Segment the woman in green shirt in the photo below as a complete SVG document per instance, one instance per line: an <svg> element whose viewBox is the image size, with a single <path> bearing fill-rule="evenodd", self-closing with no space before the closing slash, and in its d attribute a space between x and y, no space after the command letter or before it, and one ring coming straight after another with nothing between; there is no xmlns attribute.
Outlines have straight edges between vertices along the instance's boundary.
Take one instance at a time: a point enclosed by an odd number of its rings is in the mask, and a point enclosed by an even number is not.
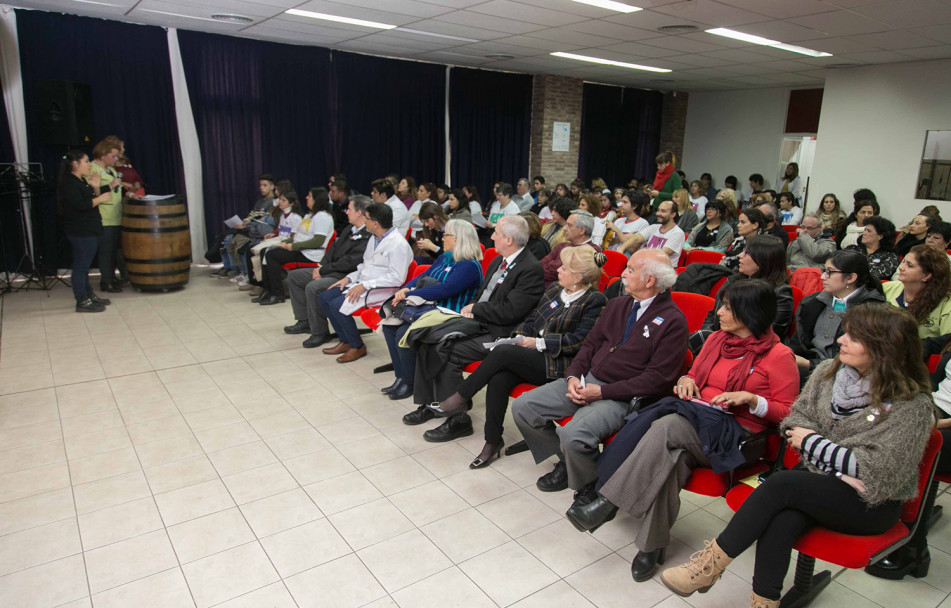
<svg viewBox="0 0 951 608"><path fill-rule="evenodd" d="M92 173L99 175L99 187L94 189L96 195L111 193L111 199L101 204L99 208L102 219L103 230L99 237L98 259L100 271L100 291L114 293L122 291L116 278L115 273L117 266L121 276L126 276L124 258L121 253L120 239L122 212L122 194L121 183L118 173L114 167L118 160L120 151L115 142L107 138L97 143L93 150Z"/></svg>

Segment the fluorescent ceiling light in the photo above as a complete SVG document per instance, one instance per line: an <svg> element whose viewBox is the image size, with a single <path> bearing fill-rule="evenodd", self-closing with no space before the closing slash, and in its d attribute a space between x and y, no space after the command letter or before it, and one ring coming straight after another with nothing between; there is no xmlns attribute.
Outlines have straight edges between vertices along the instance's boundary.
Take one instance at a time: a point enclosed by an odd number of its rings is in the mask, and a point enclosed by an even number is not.
<svg viewBox="0 0 951 608"><path fill-rule="evenodd" d="M100 2L92 0L73 0L76 2L88 4L115 7L120 7L120 5L113 4L104 2Z"/></svg>
<svg viewBox="0 0 951 608"><path fill-rule="evenodd" d="M774 48L802 54L814 57L830 57L833 55L826 52L818 51L794 45L779 43L780 44L770 45Z"/></svg>
<svg viewBox="0 0 951 608"><path fill-rule="evenodd" d="M617 61L588 56L562 52L554 52L550 54L553 56L600 64L654 72L667 73L673 70Z"/></svg>
<svg viewBox="0 0 951 608"><path fill-rule="evenodd" d="M572 0L575 2L625 13L630 13L642 10L642 8L630 5L620 2L612 0Z"/></svg>
<svg viewBox="0 0 951 608"><path fill-rule="evenodd" d="M375 22L315 12L296 9L289 9L284 12L287 14L298 16L344 23L354 25L387 30L394 29L398 26Z"/></svg>
<svg viewBox="0 0 951 608"><path fill-rule="evenodd" d="M405 32L414 34L423 35L441 38L454 40L474 43L479 41L479 40L431 32L417 30L408 28L398 27L395 31Z"/></svg>
<svg viewBox="0 0 951 608"><path fill-rule="evenodd" d="M706 30L705 31L710 34L721 36L754 44L770 47L815 57L830 57L832 54L793 45L782 43L778 41L765 38L725 28L715 28Z"/></svg>
<svg viewBox="0 0 951 608"><path fill-rule="evenodd" d="M156 10L150 9L137 9L146 12L164 15L184 18L207 21L217 23L223 23L213 19L182 14L170 12Z"/></svg>

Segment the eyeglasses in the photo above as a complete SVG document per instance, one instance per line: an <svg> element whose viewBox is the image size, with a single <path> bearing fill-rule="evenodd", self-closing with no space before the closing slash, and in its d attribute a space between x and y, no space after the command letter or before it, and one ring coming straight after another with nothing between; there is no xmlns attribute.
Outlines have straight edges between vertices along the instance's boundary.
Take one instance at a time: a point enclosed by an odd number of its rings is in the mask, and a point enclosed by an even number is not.
<svg viewBox="0 0 951 608"><path fill-rule="evenodd" d="M834 274L851 274L847 272L839 270L832 269L828 269L824 268L821 272L821 276L829 277Z"/></svg>

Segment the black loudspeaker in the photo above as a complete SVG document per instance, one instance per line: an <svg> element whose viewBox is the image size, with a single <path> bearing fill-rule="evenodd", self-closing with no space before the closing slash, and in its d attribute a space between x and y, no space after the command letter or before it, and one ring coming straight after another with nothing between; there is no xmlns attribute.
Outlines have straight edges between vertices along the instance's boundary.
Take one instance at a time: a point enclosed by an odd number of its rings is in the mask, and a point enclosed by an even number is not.
<svg viewBox="0 0 951 608"><path fill-rule="evenodd" d="M94 128L93 111L90 85L59 80L51 81L34 81L34 112L36 120L36 133L41 144L49 146L91 146L94 142Z"/></svg>

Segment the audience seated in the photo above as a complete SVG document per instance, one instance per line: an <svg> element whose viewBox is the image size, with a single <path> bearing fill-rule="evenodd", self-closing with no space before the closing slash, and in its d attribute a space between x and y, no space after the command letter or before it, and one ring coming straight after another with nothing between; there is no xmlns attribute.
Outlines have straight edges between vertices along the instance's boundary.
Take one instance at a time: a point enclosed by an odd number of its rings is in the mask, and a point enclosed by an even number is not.
<svg viewBox="0 0 951 608"><path fill-rule="evenodd" d="M673 194L673 202L675 203L678 213L678 225L685 234L689 234L700 221L697 213L694 209L691 203L688 191L684 189L678 189Z"/></svg>
<svg viewBox="0 0 951 608"><path fill-rule="evenodd" d="M601 313L607 299L596 289L605 257L590 248L575 247L563 249L560 254L562 260L558 282L548 288L532 313L516 329L511 336L522 338L516 344L496 346L472 374L458 386L455 392L432 408L439 418L465 413L469 400L483 387L487 387L486 402L485 443L479 455L470 465L472 469L485 467L501 454L504 416L508 406L509 394L520 383L541 385L563 377L572 359L578 352Z"/></svg>
<svg viewBox="0 0 951 608"><path fill-rule="evenodd" d="M677 277L667 258L660 250L644 249L631 257L624 272L627 297L618 297L609 301L603 313L567 370L566 379L558 379L519 397L512 405L513 418L538 464L556 454L559 460L552 471L538 479L537 486L541 491L554 492L570 487L578 491L596 479L595 462L601 441L615 433L630 410L630 400L636 396L664 393L672 386L681 368L686 350L687 326L685 317L672 300L669 290ZM556 427L552 421L574 415L565 427Z"/></svg>
<svg viewBox="0 0 951 608"><path fill-rule="evenodd" d="M552 221L543 226L542 236L549 244L553 248L566 240L564 230L564 226L567 219L572 211L578 208L577 203L569 197L562 196L554 199L550 205L552 216Z"/></svg>
<svg viewBox="0 0 951 608"><path fill-rule="evenodd" d="M859 189L855 194L856 199L853 205L853 211L835 228L834 237L840 250L856 244L864 231L865 222L869 217L880 215L880 208L873 192L867 189Z"/></svg>
<svg viewBox="0 0 951 608"><path fill-rule="evenodd" d="M918 468L933 421L927 371L921 361L914 321L902 312L882 306L860 306L850 310L843 321L847 332L840 338L841 348L838 357L818 367L789 415L782 422L780 430L794 449L800 451L802 466L774 473L747 498L721 534L683 565L663 571L662 582L679 595L688 596L697 591L707 591L718 580L727 566L753 543L757 543L751 607L778 608L794 542L801 533L817 525L852 535L875 535L885 533L899 520L904 502L918 495Z"/></svg>
<svg viewBox="0 0 951 608"><path fill-rule="evenodd" d="M904 234L895 245L894 251L900 258L906 255L913 246L925 244L928 232L939 220L935 216L920 214L913 218L911 222L903 229Z"/></svg>
<svg viewBox="0 0 951 608"><path fill-rule="evenodd" d="M705 193L707 190L701 181L695 180L690 183L689 194L689 199L693 209L699 218L703 218L705 213L705 208L706 204L715 198L715 191L712 197L708 198Z"/></svg>
<svg viewBox="0 0 951 608"><path fill-rule="evenodd" d="M263 275L262 281L264 290L259 303L263 305L272 305L284 302L283 278L285 274L282 265L295 262L303 263L320 262L325 254L325 248L334 231L332 211L327 190L322 187L314 187L308 193L306 199L308 212L302 219L292 237L286 238L278 246L266 250L264 254Z"/></svg>
<svg viewBox="0 0 951 608"><path fill-rule="evenodd" d="M268 248L281 246L285 239L293 239L298 227L302 220L302 210L298 202L297 192L281 190L278 200L278 212L279 216L276 229L264 237L260 242L249 249L250 263L253 275L249 277L248 282L256 286L250 293L253 297L252 302L258 303L269 294L264 294L263 256Z"/></svg>
<svg viewBox="0 0 951 608"><path fill-rule="evenodd" d="M416 199L410 207L409 212L411 219L411 236L415 238L423 227L423 223L419 218L419 212L423 205L428 202L436 202L431 198L434 196L436 187L431 183L423 182L416 189Z"/></svg>
<svg viewBox="0 0 951 608"><path fill-rule="evenodd" d="M546 240L541 237L541 234L543 226L538 216L532 212L523 212L518 214L525 219L529 227L529 241L526 246L537 259L541 260L547 256L551 251L551 247Z"/></svg>
<svg viewBox="0 0 951 608"><path fill-rule="evenodd" d="M519 205L512 199L514 192L512 185L504 182L499 182L495 192L497 199L490 207L488 213L488 218L486 222L486 228L493 229L500 218L504 216L512 215L516 215L521 212Z"/></svg>
<svg viewBox="0 0 951 608"><path fill-rule="evenodd" d="M350 198L353 193L348 183L342 176L342 174L337 174L340 176L330 181L328 193L330 200L333 206L333 210L335 230L339 236L350 224L347 212Z"/></svg>
<svg viewBox="0 0 951 608"><path fill-rule="evenodd" d="M704 213L705 218L695 226L687 238L684 249L688 251L696 249L724 252L733 240L734 236L732 228L725 220L726 208L722 201L714 200L705 204Z"/></svg>
<svg viewBox="0 0 951 608"><path fill-rule="evenodd" d="M416 306L426 302L457 312L470 302L483 278L481 263L482 255L475 229L472 224L461 220L449 220L444 231L444 250L423 274L412 279L393 295L392 305L396 305L409 298L418 298L420 302ZM394 400L412 396L415 379L416 355L411 349L399 347L399 343L409 328L409 323L404 320L403 324L382 324L382 330L395 372L395 383L381 390Z"/></svg>
<svg viewBox="0 0 951 608"><path fill-rule="evenodd" d="M483 329L476 335L446 344L439 357L422 360L418 352L414 390L414 401L418 406L417 410L404 416L403 423L410 425L418 425L432 419L435 415L426 405L440 402L456 391L462 380L462 366L484 359L488 353L484 343L508 336L528 315L535 307L544 291L544 272L540 263L526 248L528 240L528 226L523 217L506 215L498 219L492 238L498 255L489 265L482 283L472 302L461 309L462 316L479 322ZM472 423L468 415L463 413L449 418L441 425L424 433L424 439L433 442L442 442L473 434ZM428 366L424 363L436 359Z"/></svg>
<svg viewBox="0 0 951 608"><path fill-rule="evenodd" d="M750 238L743 253L740 254L738 261L738 273L729 278L725 286L735 283L755 279L762 280L773 287L776 299L776 316L771 320L774 333L782 339L786 337L793 315L794 304L788 275L785 265L785 252L781 243L770 235L757 235ZM690 347L694 354L698 353L702 345L711 333L719 330L719 316L717 312L721 306L723 295L723 287L717 293L714 307L708 314L701 329L692 335Z"/></svg>
<svg viewBox="0 0 951 608"><path fill-rule="evenodd" d="M767 223L767 219L761 210L755 209L745 209L739 213L736 229L737 236L726 249L724 257L719 264L734 271L738 270L740 254L745 250L747 239L755 235L764 234Z"/></svg>
<svg viewBox="0 0 951 608"><path fill-rule="evenodd" d="M851 250L855 250L865 255L871 275L881 281L891 280L897 272L899 260L893 249L896 238L895 226L890 220L876 215L868 218L865 222L864 229L859 243L845 248Z"/></svg>
<svg viewBox="0 0 951 608"><path fill-rule="evenodd" d="M793 194L789 192L783 192L779 194L779 204L780 223L783 225L789 225L796 226L800 225L803 217L803 211L796 200Z"/></svg>
<svg viewBox="0 0 951 608"><path fill-rule="evenodd" d="M365 249L362 262L355 270L333 284L318 296L320 310L329 320L340 340L337 345L322 350L323 354L338 355L337 362L347 363L366 356L367 351L358 331L351 313L364 306L379 304L395 292L406 280L407 271L412 260L412 250L404 238L392 224L393 220L392 205L379 200L368 206L365 212L365 228L372 235ZM380 199L385 196L386 180L374 182L375 199ZM396 199L396 203L405 209L402 202Z"/></svg>
<svg viewBox="0 0 951 608"><path fill-rule="evenodd" d="M823 196L818 213L823 226L823 230L829 232L834 232L839 223L846 219L846 214L842 211L839 200L834 193L828 193Z"/></svg>
<svg viewBox="0 0 951 608"><path fill-rule="evenodd" d="M789 235L781 226L777 220L779 216L778 206L772 200L758 203L757 208L762 211L767 220L764 233L779 238L785 248L789 243ZM769 196L763 192L760 197L761 200Z"/></svg>
<svg viewBox="0 0 951 608"><path fill-rule="evenodd" d="M946 255L926 245L917 245L912 248L899 265L897 280L888 282L883 285L884 293L887 300L892 305L907 309L919 324L919 334L921 338L935 337L951 333L951 265Z"/></svg>
<svg viewBox="0 0 951 608"><path fill-rule="evenodd" d="M467 204L463 190L455 188L450 191L445 209L446 214L448 214L449 219L456 219L473 223L473 215ZM479 215L481 218L481 211Z"/></svg>
<svg viewBox="0 0 951 608"><path fill-rule="evenodd" d="M601 247L606 235L607 227L604 221L601 220L599 216L601 212L602 206L600 194L585 192L578 198L578 209L588 213L593 217L592 228L590 236L591 242L599 247Z"/></svg>
<svg viewBox="0 0 951 608"><path fill-rule="evenodd" d="M756 461L762 456L762 442L753 442L746 453L740 452L739 440L782 422L798 393L799 384L794 356L770 327L777 310L773 286L759 280L736 282L725 287L722 305L717 309L721 329L710 337L688 374L679 379L674 389L675 395L639 411L607 446L597 462L597 481L590 494L581 493L566 514L578 530L593 530L614 517L618 507L643 520L634 542L639 550L632 563L632 575L637 583L649 580L663 559L680 506L679 493L693 468L708 467L720 473Z"/></svg>
<svg viewBox="0 0 951 608"><path fill-rule="evenodd" d="M223 266L211 275L220 278L233 277L239 274L247 275L247 269L240 267L244 261L243 256L234 254L230 249L234 236L241 236L249 241L250 225L254 219L264 220L269 217L273 207L275 184L275 178L270 173L263 173L258 176L258 185L260 197L254 204L248 214L241 223L216 235L205 256L208 261L213 263L217 261L216 256L223 262ZM265 232L269 232L273 224Z"/></svg>
<svg viewBox="0 0 951 608"><path fill-rule="evenodd" d="M591 238L592 232L596 219L588 211L577 209L570 213L563 229L566 240L553 248L541 261L544 273L546 287L558 280L559 269L562 265L560 253L566 248L582 246L588 246L596 252L600 252L601 248Z"/></svg>
<svg viewBox="0 0 951 608"><path fill-rule="evenodd" d="M802 200L804 189L803 179L799 176L799 165L795 161L787 164L783 174L778 179L776 183L780 194L785 193L789 193L797 203Z"/></svg>
<svg viewBox="0 0 951 608"><path fill-rule="evenodd" d="M648 228L649 224L640 214L647 213L650 207L650 200L647 194L638 190L623 190L618 204L620 215L614 222L614 228L609 248L613 250L619 250L622 245L625 236Z"/></svg>
<svg viewBox="0 0 951 608"><path fill-rule="evenodd" d="M817 214L811 213L803 217L797 231L797 237L787 246L787 266L790 272L802 267L820 268L829 255L836 251L836 245L829 232L824 232L821 221Z"/></svg>
<svg viewBox="0 0 951 608"><path fill-rule="evenodd" d="M677 267L686 236L677 224L678 215L673 201L665 201L656 208L656 223L651 225L639 232L627 236L619 250L623 252L635 252L642 248L662 250L668 257L672 267Z"/></svg>
<svg viewBox="0 0 951 608"><path fill-rule="evenodd" d="M388 205L392 212L392 226L401 237L405 238L409 230L411 222L411 217L408 210L408 206L399 198L395 194L394 187L390 180L384 179L375 181L371 185L371 198L374 203L379 203Z"/></svg>
<svg viewBox="0 0 951 608"><path fill-rule="evenodd" d="M442 207L431 201L420 208L419 218L424 226L415 242L414 250L417 254L413 257L418 264L430 264L443 253L443 232L449 219Z"/></svg>
<svg viewBox="0 0 951 608"><path fill-rule="evenodd" d="M819 364L836 356L839 351L839 339L844 332L842 320L847 311L861 304L884 304L885 300L880 280L872 275L865 257L857 251L849 249L833 252L824 263L822 274L823 291L805 296L799 306L796 316L796 331L789 344L796 355L796 360L804 379Z"/></svg>
<svg viewBox="0 0 951 608"><path fill-rule="evenodd" d="M370 197L359 195L349 201L347 209L348 224L327 249L318 267L291 270L288 274L288 282L295 324L284 328L286 334L310 334L302 343L303 348L314 348L328 341L330 332L327 318L321 310L318 301L319 295L341 279L358 269L371 236L365 228L365 210L371 202Z"/></svg>
<svg viewBox="0 0 951 608"><path fill-rule="evenodd" d="M543 224L546 224L552 220L551 208L550 206L554 198L553 191L547 188L542 188L535 192L536 201L530 211L535 213Z"/></svg>

